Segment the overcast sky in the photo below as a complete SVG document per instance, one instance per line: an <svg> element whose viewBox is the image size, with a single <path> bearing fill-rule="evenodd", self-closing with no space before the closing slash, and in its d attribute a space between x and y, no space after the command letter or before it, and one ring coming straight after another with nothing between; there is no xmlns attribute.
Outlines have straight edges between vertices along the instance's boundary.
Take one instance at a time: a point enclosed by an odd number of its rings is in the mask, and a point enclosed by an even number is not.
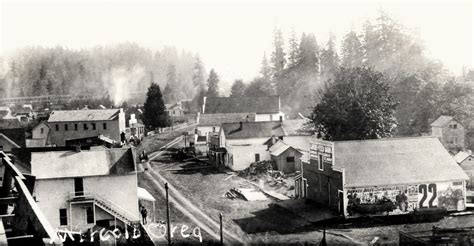
<svg viewBox="0 0 474 246"><path fill-rule="evenodd" d="M52 46L61 45L72 48L77 48L131 41L152 48L160 48L164 45L171 45L181 49L199 53L206 65L206 69L214 68L224 80L231 81L238 77L248 80L257 75L264 51L271 53L273 27L280 27L287 36L293 27L297 33L306 32L314 32L319 43L325 43L330 32L335 34L338 42L353 27L358 29L366 18L374 18L381 8L410 28L416 31L423 40L430 57L439 58L454 74L461 74L462 66L473 67L473 6L471 0L436 1L298 1L188 1L148 1L142 0L116 1L94 0L28 1L13 1L1 0L1 48L0 52L4 55L20 47L32 45Z"/></svg>

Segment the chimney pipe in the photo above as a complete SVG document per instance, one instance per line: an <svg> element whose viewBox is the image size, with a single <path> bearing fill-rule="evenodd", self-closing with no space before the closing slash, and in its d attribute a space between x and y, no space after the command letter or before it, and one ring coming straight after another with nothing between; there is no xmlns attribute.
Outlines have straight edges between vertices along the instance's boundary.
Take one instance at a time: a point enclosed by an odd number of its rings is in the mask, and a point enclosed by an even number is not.
<svg viewBox="0 0 474 246"><path fill-rule="evenodd" d="M241 120L239 123L239 130L242 130L243 128L243 123Z"/></svg>

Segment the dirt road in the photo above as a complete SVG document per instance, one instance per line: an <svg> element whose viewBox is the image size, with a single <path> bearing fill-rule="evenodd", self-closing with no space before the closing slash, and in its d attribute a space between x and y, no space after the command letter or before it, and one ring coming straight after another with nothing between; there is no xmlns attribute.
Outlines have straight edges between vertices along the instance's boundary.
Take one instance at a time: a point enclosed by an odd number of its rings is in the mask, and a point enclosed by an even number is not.
<svg viewBox="0 0 474 246"><path fill-rule="evenodd" d="M218 222L215 221L203 212L188 200L161 175L151 167L150 162L151 161L159 157L166 149L179 143L183 138L179 137L162 147L159 151L149 154L149 161L144 164L149 169L145 173L146 177L153 181L153 184L165 195L165 191L164 184L168 182L170 202L174 204L181 212L192 220L195 224L215 238L216 240L220 240L219 230L220 226ZM225 230L223 232L224 242L235 244L238 243L243 244L245 243L242 238Z"/></svg>

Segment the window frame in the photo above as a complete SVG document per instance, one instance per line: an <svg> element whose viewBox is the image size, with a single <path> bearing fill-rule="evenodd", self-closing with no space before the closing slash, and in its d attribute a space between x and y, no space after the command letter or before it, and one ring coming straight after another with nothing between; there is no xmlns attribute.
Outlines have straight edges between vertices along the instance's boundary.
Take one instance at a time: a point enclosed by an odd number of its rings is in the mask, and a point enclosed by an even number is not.
<svg viewBox="0 0 474 246"><path fill-rule="evenodd" d="M68 224L67 208L60 208L59 210L59 214L60 226L67 226ZM62 214L63 211L66 214ZM65 218L65 222L64 220Z"/></svg>
<svg viewBox="0 0 474 246"><path fill-rule="evenodd" d="M323 171L324 171L323 155L319 154L318 155L318 170Z"/></svg>

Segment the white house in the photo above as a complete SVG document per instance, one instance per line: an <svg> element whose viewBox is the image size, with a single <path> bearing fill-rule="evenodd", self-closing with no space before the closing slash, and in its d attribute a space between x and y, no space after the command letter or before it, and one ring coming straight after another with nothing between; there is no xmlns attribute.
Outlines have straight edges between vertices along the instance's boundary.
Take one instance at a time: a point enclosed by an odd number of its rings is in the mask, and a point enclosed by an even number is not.
<svg viewBox="0 0 474 246"><path fill-rule="evenodd" d="M121 133L125 133L126 129L125 120L125 116L123 110L121 109L77 110L58 110L52 112L48 121L48 125L50 129L48 144L54 144L57 146L66 146L68 140L80 139L102 135L107 137L117 142L121 142Z"/></svg>
<svg viewBox="0 0 474 246"><path fill-rule="evenodd" d="M272 136L281 137L285 135L282 126L282 122L278 121L267 121L265 122L249 122L223 123L219 133L219 147L226 149L225 160L225 165L233 170L242 170L248 167L251 163L266 160L270 160L270 154L268 150L267 140Z"/></svg>
<svg viewBox="0 0 474 246"><path fill-rule="evenodd" d="M62 228L76 231L81 230L87 230L95 225L106 226L116 225L125 228L125 224L129 226L139 221L139 203L135 157L134 149L130 148L113 149L97 148L98 149L72 151L68 150L31 152L31 175L36 177L34 192L37 203L54 228Z"/></svg>

